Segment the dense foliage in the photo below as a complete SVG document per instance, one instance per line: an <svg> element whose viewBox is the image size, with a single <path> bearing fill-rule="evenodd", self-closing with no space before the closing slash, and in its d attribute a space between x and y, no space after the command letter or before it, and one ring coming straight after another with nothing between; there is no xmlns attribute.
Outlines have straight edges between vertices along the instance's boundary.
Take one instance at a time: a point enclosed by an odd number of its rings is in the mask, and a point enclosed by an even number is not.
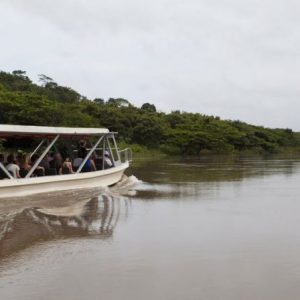
<svg viewBox="0 0 300 300"><path fill-rule="evenodd" d="M197 113L174 111L168 114L156 111L154 104L146 103L140 108L133 106L128 100L120 98L110 98L107 102L98 97L92 101L70 88L61 86L45 75L39 75L41 85L34 84L26 75L24 71L17 70L11 73L0 72L0 123L7 124L41 125L52 126L106 127L113 131L119 132L119 137L127 144L138 144L149 148L158 149L170 154L191 154L196 155L203 152L263 151L268 152L276 152L285 148L294 148L300 145L299 134L289 129L268 129L263 127L250 125L239 121L228 121L222 120L218 117L208 116Z"/></svg>

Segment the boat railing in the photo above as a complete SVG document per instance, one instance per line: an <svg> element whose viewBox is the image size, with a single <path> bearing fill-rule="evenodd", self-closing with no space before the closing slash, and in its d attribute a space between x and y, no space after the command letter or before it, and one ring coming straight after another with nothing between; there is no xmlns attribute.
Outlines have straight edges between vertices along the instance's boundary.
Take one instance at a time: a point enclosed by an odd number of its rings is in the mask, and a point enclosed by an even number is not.
<svg viewBox="0 0 300 300"><path fill-rule="evenodd" d="M120 158L121 162L132 162L132 152L131 148L126 148L118 151Z"/></svg>

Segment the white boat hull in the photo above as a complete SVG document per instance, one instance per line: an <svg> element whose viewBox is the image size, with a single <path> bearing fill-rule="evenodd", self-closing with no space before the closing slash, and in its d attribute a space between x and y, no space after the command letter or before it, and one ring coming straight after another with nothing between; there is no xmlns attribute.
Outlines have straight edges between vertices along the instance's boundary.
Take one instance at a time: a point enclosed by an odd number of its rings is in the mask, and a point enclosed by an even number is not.
<svg viewBox="0 0 300 300"><path fill-rule="evenodd" d="M85 173L50 176L37 177L17 179L0 180L0 198L24 196L33 194L46 193L50 192L77 189L101 187L109 186L116 183L121 180L125 169L129 167L129 163L125 162L118 166L109 169L98 171Z"/></svg>

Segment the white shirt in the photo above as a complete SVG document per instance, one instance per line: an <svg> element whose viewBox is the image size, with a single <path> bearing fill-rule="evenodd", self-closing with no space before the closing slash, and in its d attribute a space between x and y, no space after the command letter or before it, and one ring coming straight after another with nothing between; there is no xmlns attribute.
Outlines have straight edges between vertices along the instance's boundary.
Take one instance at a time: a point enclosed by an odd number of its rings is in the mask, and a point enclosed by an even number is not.
<svg viewBox="0 0 300 300"><path fill-rule="evenodd" d="M20 167L18 165L11 163L7 165L6 168L8 171L12 172L14 178L19 178L17 177L17 173L20 169Z"/></svg>
<svg viewBox="0 0 300 300"><path fill-rule="evenodd" d="M112 167L113 165L111 161L108 157L105 157L104 159L106 164L107 164L108 167Z"/></svg>

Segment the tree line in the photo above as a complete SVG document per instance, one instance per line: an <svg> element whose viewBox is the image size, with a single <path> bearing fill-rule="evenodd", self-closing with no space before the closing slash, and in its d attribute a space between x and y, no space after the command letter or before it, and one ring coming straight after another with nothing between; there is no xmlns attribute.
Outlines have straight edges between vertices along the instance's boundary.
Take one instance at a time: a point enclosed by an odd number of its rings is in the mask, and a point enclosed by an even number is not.
<svg viewBox="0 0 300 300"><path fill-rule="evenodd" d="M240 121L222 120L218 117L201 114L178 111L167 113L157 111L155 105L145 102L140 108L135 106L127 100L122 98L111 98L106 101L102 98L88 99L69 87L60 86L49 77L43 74L39 75L40 84L36 84L27 76L25 71L17 70L11 73L5 72L0 72L0 124L38 125L47 126L87 127L105 127L113 131L119 132L119 139L128 144L135 144L152 149L157 149L169 154L179 154L198 155L205 152L218 153L225 153L245 151L266 152L271 153L281 151L288 148L296 148L300 146L300 134L289 129L272 129L251 125Z"/></svg>

